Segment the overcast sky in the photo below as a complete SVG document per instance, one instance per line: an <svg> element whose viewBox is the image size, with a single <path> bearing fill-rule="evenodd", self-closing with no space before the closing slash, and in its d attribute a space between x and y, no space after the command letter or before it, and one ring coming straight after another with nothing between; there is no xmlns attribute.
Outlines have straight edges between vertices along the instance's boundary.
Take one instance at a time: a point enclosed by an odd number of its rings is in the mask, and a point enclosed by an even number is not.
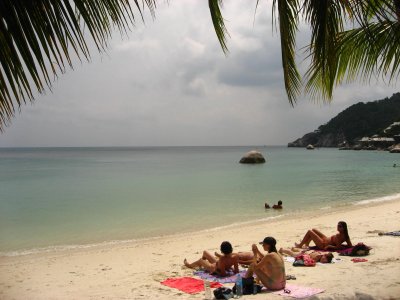
<svg viewBox="0 0 400 300"><path fill-rule="evenodd" d="M115 33L106 54L98 54L93 47L91 63L77 63L74 70L69 70L56 81L51 92L38 96L34 104L25 106L0 137L0 147L29 146L138 146L201 145L284 145L325 123L345 108L360 101L369 101L388 97L399 90L399 84L390 86L374 82L369 86L354 84L336 88L332 104L314 103L303 96L294 108L290 106L284 90L278 34L271 29L271 11L266 2L261 1L254 23L255 0L226 1L223 12L230 35L229 46L230 54L225 58L214 33L206 1L187 0L183 1L171 0L168 5L160 1L154 22L149 19L145 25L138 23L127 38ZM306 31L303 30L298 41L298 48L306 45Z"/></svg>

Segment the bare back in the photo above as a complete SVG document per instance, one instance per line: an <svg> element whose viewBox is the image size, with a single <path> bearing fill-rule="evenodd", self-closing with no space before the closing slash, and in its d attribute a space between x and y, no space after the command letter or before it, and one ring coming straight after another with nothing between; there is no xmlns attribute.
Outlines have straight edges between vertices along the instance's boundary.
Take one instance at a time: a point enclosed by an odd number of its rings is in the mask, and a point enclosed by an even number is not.
<svg viewBox="0 0 400 300"><path fill-rule="evenodd" d="M257 275L265 286L270 289L280 289L284 288L286 283L286 279L284 263L283 258L279 254L275 252L267 253L258 265L257 265L261 271L264 276L263 276L257 272Z"/></svg>
<svg viewBox="0 0 400 300"><path fill-rule="evenodd" d="M226 271L231 268L234 267L234 272L237 273L238 273L238 258L237 256L229 255L224 255L223 257L222 255L216 263L216 272L222 276L224 276L226 275Z"/></svg>

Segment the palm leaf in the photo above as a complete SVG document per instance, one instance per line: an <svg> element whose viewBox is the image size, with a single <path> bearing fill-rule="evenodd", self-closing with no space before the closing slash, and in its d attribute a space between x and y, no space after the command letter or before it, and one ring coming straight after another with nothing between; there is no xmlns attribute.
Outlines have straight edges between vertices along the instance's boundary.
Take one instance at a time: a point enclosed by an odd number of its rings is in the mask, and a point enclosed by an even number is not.
<svg viewBox="0 0 400 300"><path fill-rule="evenodd" d="M296 0L273 0L273 16L277 8L281 45L281 49L282 65L283 69L285 86L289 101L293 105L296 101L297 97L300 91L301 83L301 78L296 66L295 56L296 44L296 34L298 27L298 20L299 2Z"/></svg>
<svg viewBox="0 0 400 300"><path fill-rule="evenodd" d="M363 27L343 32L339 35L337 47L337 51L339 55L339 62L338 66L339 70L338 82L340 83L343 80L352 81L360 77L364 82L368 83L373 76L379 76L387 77L391 80L398 78L400 71L400 24L396 21L386 21L384 22L375 22Z"/></svg>
<svg viewBox="0 0 400 300"><path fill-rule="evenodd" d="M310 93L313 98L321 98L325 100L331 99L337 74L337 64L338 60L336 46L336 39L338 34L344 30L344 17L352 10L347 1L333 0L322 1L316 0L305 1L304 12L306 21L311 25L311 42L308 48L309 54L311 61L310 66L305 75L307 81L306 86L306 92Z"/></svg>
<svg viewBox="0 0 400 300"><path fill-rule="evenodd" d="M229 36L229 34L225 26L220 7L222 6L222 0L210 0L208 1L209 5L210 13L213 25L219 42L224 53L227 54L228 52L227 43L226 45L227 36Z"/></svg>
<svg viewBox="0 0 400 300"><path fill-rule="evenodd" d="M71 55L74 54L80 59L90 60L90 54L87 45L87 37L84 33L84 27L95 43L99 51L103 51L106 47L113 28L117 28L122 32L126 32L135 21L134 13L128 0L5 0L1 0L0 6L0 133L8 125L16 110L28 101L33 101L35 92L43 92L46 87L51 88L52 78L65 71L67 66L72 67ZM133 0L134 6L143 20L143 11L146 6L153 17L156 6L156 0Z"/></svg>

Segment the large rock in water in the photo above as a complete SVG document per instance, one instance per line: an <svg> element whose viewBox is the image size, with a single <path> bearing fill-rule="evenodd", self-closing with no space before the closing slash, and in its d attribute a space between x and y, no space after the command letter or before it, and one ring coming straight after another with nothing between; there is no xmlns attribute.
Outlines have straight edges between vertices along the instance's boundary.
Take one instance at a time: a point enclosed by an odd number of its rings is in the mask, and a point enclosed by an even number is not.
<svg viewBox="0 0 400 300"><path fill-rule="evenodd" d="M265 163L265 159L261 153L257 151L249 151L241 158L240 163L245 164L256 164Z"/></svg>

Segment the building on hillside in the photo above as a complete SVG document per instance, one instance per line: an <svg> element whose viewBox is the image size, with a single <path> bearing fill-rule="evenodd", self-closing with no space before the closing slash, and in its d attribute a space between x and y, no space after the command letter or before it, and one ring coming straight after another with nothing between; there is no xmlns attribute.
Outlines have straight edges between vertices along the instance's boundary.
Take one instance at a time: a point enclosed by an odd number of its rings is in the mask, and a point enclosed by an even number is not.
<svg viewBox="0 0 400 300"><path fill-rule="evenodd" d="M395 144L395 139L391 137L380 137L376 135L372 136L374 137L364 137L360 140L359 141L363 148L364 147L368 147L372 146L378 148L386 148L394 144Z"/></svg>

